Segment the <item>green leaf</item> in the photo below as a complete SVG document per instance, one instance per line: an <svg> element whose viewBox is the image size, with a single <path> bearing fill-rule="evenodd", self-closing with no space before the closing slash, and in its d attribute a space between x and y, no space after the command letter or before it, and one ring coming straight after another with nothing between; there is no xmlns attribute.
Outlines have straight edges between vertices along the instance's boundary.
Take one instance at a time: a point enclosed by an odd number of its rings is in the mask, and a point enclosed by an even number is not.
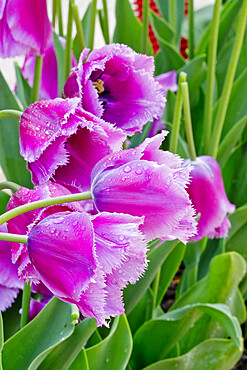
<svg viewBox="0 0 247 370"><path fill-rule="evenodd" d="M239 284L246 272L246 262L240 254L233 252L229 253L224 253L217 256L211 261L210 267L207 276L195 284L180 297L175 302L171 309L172 310L196 303L222 303L228 306L232 315L237 317L240 323L244 322L246 318L246 311L244 302L238 288ZM185 353L207 337L214 336L223 337L224 333L221 328L217 326L215 322L204 315L204 316L200 318L194 327L186 335L180 343L180 347L181 353Z"/></svg>
<svg viewBox="0 0 247 370"><path fill-rule="evenodd" d="M184 13L184 0L172 0L177 2L176 3L175 8L176 6L176 38L178 42L180 39L181 26L183 21ZM169 6L168 1L160 0L156 0L157 5L160 11L164 18L168 21L169 19Z"/></svg>
<svg viewBox="0 0 247 370"><path fill-rule="evenodd" d="M200 369L209 370L222 370L231 369L238 361L242 357L242 352L234 344L231 340L225 339L210 339L201 343L195 347L190 351L184 355L174 358L160 361L147 367L142 370L173 370L175 369L180 370L196 370Z"/></svg>
<svg viewBox="0 0 247 370"><path fill-rule="evenodd" d="M229 201L236 205L238 208L247 202L247 175L246 171L247 161L247 143L238 146L231 154L225 164L223 168L222 173L226 191Z"/></svg>
<svg viewBox="0 0 247 370"><path fill-rule="evenodd" d="M26 163L22 157L19 152L19 128L18 119L6 118L0 121L0 164L7 179L7 180L15 182L23 186L30 187L32 186L31 181L30 174L26 167ZM8 109L21 110L14 96L8 86L3 76L0 71L0 110L4 109Z"/></svg>
<svg viewBox="0 0 247 370"><path fill-rule="evenodd" d="M64 82L64 64L65 54L65 50L60 40L59 41L59 37L54 31L53 34L54 46L56 57L57 62L58 78L59 92L59 96L61 96L63 90Z"/></svg>
<svg viewBox="0 0 247 370"><path fill-rule="evenodd" d="M90 319L86 318L80 323L76 326L74 331L72 335L70 336L64 341L53 349L43 361L39 367L40 370L51 369L67 370L73 362L81 350L81 349L85 344L96 328L96 319Z"/></svg>
<svg viewBox="0 0 247 370"><path fill-rule="evenodd" d="M155 63L156 75L159 74L168 72L172 70L176 70L176 71L180 69L185 65L185 61L184 59L176 48L170 43L159 37L157 37L157 40L159 44L161 51L156 54L155 59Z"/></svg>
<svg viewBox="0 0 247 370"><path fill-rule="evenodd" d="M155 36L165 40L169 42L172 42L173 39L175 34L175 30L173 28L164 18L160 18L155 12L151 11L149 13L149 18L152 28L154 32Z"/></svg>
<svg viewBox="0 0 247 370"><path fill-rule="evenodd" d="M227 306L220 304L203 304L199 303L197 304L189 305L163 315L156 319L146 322L136 333L134 337L134 345L133 354L131 358L131 363L134 369L140 369L155 362L165 358L177 343L196 322L202 314L200 311L205 313L219 323L226 330L227 334L231 337L237 348L241 351L243 350L242 333L237 318L232 316Z"/></svg>
<svg viewBox="0 0 247 370"><path fill-rule="evenodd" d="M230 215L229 218L232 226L229 232L229 234L225 245L226 251L235 251L242 255L247 262L247 247L246 243L247 231L247 204L237 209L234 214Z"/></svg>
<svg viewBox="0 0 247 370"><path fill-rule="evenodd" d="M113 40L114 43L121 43L125 44L129 46L137 52L141 52L141 39L142 25L141 23L134 14L130 4L128 0L116 0L116 26L114 31ZM148 44L148 55L152 55L152 50L151 41Z"/></svg>
<svg viewBox="0 0 247 370"><path fill-rule="evenodd" d="M72 323L71 312L71 308L70 304L61 301L54 297L32 321L8 340L5 342L2 353L3 369L16 370L36 369L45 356L58 344L66 339L73 333L74 327Z"/></svg>
<svg viewBox="0 0 247 370"><path fill-rule="evenodd" d="M28 83L26 79L22 75L20 67L15 63L15 68L17 84L17 88L16 95L20 101L23 107L25 108L29 105L31 94L31 88Z"/></svg>
<svg viewBox="0 0 247 370"><path fill-rule="evenodd" d="M128 322L125 315L122 315L115 318L109 335L103 340L98 344L94 346L87 349L86 352L90 369L97 370L107 369L114 370L118 370L125 369L129 360L130 355L132 350L132 338Z"/></svg>
<svg viewBox="0 0 247 370"><path fill-rule="evenodd" d="M9 194L5 193L4 191L0 191L0 214L2 214L6 212L6 207L10 197Z"/></svg>
<svg viewBox="0 0 247 370"><path fill-rule="evenodd" d="M221 11L220 18L219 30L218 45L219 45L218 49L218 53L224 45L225 42L231 30L243 0L228 0L224 5ZM208 45L210 41L210 36L212 21L207 27L198 45L196 52L197 55L201 54L205 52L206 52Z"/></svg>
<svg viewBox="0 0 247 370"><path fill-rule="evenodd" d="M186 247L183 243L179 243L170 253L166 259L165 260L161 268L160 272L159 287L158 289L156 305L158 305L161 303L164 296L166 292L181 263L186 249Z"/></svg>
<svg viewBox="0 0 247 370"><path fill-rule="evenodd" d="M194 39L195 45L198 45L202 36L205 31L205 29L212 20L213 16L213 11L214 7L211 5L207 6L205 6L199 9L194 11ZM181 35L187 39L188 39L189 31L189 18L187 15L183 20L181 32Z"/></svg>
<svg viewBox="0 0 247 370"><path fill-rule="evenodd" d="M79 353L76 358L69 368L69 370L89 370L88 362L86 354L86 352L83 348Z"/></svg>
<svg viewBox="0 0 247 370"><path fill-rule="evenodd" d="M174 240L176 241L167 241L159 245L154 249L148 253L147 258L149 261L148 268L145 273L145 274L141 279L137 281L135 285L130 285L125 289L123 294L124 298L125 310L128 315L140 300L149 287L153 280L158 270L172 251L173 251L179 242L180 241Z"/></svg>
<svg viewBox="0 0 247 370"><path fill-rule="evenodd" d="M91 1L88 6L82 20L82 25L84 40L86 48L87 47L89 47L90 28L91 17L92 5L92 1ZM73 42L73 48L74 54L76 59L79 60L79 58L81 51L79 48L77 37L76 35Z"/></svg>
<svg viewBox="0 0 247 370"><path fill-rule="evenodd" d="M217 155L217 159L222 168L223 167L234 148L237 143L241 137L241 136L246 125L247 119L247 115L246 115L235 124L229 131L224 138L220 144Z"/></svg>

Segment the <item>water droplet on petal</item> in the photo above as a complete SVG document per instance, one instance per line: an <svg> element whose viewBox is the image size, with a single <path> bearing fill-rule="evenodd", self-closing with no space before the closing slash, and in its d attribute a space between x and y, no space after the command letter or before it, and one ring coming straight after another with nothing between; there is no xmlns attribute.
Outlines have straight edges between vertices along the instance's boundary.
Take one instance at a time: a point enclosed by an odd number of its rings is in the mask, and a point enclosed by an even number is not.
<svg viewBox="0 0 247 370"><path fill-rule="evenodd" d="M123 171L126 173L132 172L131 171L131 167L128 165L124 167Z"/></svg>
<svg viewBox="0 0 247 370"><path fill-rule="evenodd" d="M53 221L53 223L57 224L61 224L64 220L64 217L57 217L59 218L55 218Z"/></svg>
<svg viewBox="0 0 247 370"><path fill-rule="evenodd" d="M142 170L140 169L139 169L134 172L138 175L141 175L142 174Z"/></svg>

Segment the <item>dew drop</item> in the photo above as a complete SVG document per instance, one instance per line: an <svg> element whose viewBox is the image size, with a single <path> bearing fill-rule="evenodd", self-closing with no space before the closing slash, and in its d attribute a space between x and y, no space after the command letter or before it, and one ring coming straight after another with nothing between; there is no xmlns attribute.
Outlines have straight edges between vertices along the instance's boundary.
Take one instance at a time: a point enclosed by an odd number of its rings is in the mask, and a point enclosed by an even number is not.
<svg viewBox="0 0 247 370"><path fill-rule="evenodd" d="M124 167L123 171L126 173L132 172L131 171L131 167L128 165Z"/></svg>
<svg viewBox="0 0 247 370"><path fill-rule="evenodd" d="M54 218L53 223L57 224L61 224L64 220L64 217L59 217L55 219Z"/></svg>
<svg viewBox="0 0 247 370"><path fill-rule="evenodd" d="M35 131L40 131L40 128L38 127L34 128L37 130Z"/></svg>
<svg viewBox="0 0 247 370"><path fill-rule="evenodd" d="M124 236L122 234L119 238L119 240L123 241L124 240Z"/></svg>
<svg viewBox="0 0 247 370"><path fill-rule="evenodd" d="M140 169L139 169L134 172L138 175L141 175L142 174L142 170Z"/></svg>
<svg viewBox="0 0 247 370"><path fill-rule="evenodd" d="M54 235L55 230L53 227L50 231L52 235L53 233Z"/></svg>
<svg viewBox="0 0 247 370"><path fill-rule="evenodd" d="M106 363L109 363L109 358L106 358L105 362L106 360Z"/></svg>

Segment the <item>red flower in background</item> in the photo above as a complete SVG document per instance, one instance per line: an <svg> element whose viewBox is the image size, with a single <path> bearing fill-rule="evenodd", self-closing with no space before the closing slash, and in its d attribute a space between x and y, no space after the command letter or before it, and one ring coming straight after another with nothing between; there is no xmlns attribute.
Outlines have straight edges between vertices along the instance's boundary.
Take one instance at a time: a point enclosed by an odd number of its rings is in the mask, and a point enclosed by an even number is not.
<svg viewBox="0 0 247 370"><path fill-rule="evenodd" d="M153 47L154 54L156 54L157 53L159 49L159 45L152 29L150 23L149 25L149 37ZM188 46L188 40L183 37L181 37L180 50L180 52L185 59L189 58L188 57L186 50ZM141 20L142 20L142 0L135 0L134 2L135 8L136 6L135 12L136 16ZM150 9L160 16L162 16L161 15L158 9L154 0L150 0ZM190 0L185 0L184 16L188 16L188 1Z"/></svg>

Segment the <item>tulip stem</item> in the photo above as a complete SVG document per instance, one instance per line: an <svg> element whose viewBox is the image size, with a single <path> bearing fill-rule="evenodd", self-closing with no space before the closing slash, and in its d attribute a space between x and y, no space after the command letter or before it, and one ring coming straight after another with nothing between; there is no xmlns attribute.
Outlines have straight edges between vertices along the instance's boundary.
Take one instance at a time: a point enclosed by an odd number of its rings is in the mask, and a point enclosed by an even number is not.
<svg viewBox="0 0 247 370"><path fill-rule="evenodd" d="M194 56L194 11L193 0L189 0L189 36L189 56L191 60Z"/></svg>
<svg viewBox="0 0 247 370"><path fill-rule="evenodd" d="M18 243L27 244L27 236L25 235L14 234L8 233L0 232L0 240L3 241L15 242Z"/></svg>
<svg viewBox="0 0 247 370"><path fill-rule="evenodd" d="M149 0L143 0L142 11L142 27L141 46L141 51L143 54L147 54L148 46L148 20L149 4Z"/></svg>
<svg viewBox="0 0 247 370"><path fill-rule="evenodd" d="M161 269L159 267L159 269L154 279L153 284L153 308L152 306L153 315L157 304L157 300L159 284L160 280Z"/></svg>
<svg viewBox="0 0 247 370"><path fill-rule="evenodd" d="M96 16L97 10L96 12L97 6L97 0L92 0L91 15L90 25L89 42L89 48L92 50L94 46L94 42L95 24Z"/></svg>
<svg viewBox="0 0 247 370"><path fill-rule="evenodd" d="M174 153L176 153L177 149L178 140L180 125L181 120L182 104L182 98L181 83L186 81L187 75L185 72L181 72L179 77L179 81L177 94L174 111L172 127L171 137L169 150Z"/></svg>
<svg viewBox="0 0 247 370"><path fill-rule="evenodd" d="M75 5L73 0L72 4L73 16L76 24L77 34L77 38L80 51L80 52L85 48L85 44L83 32L82 25L79 16L78 8L76 4Z"/></svg>
<svg viewBox="0 0 247 370"><path fill-rule="evenodd" d="M63 29L63 22L62 13L61 0L56 0L57 2L57 7L58 21L59 31L59 35L63 37L64 36Z"/></svg>
<svg viewBox="0 0 247 370"><path fill-rule="evenodd" d="M0 190L9 189L14 193L20 189L21 187L21 186L13 182L7 181L3 181L5 182L0 182Z"/></svg>
<svg viewBox="0 0 247 370"><path fill-rule="evenodd" d="M103 13L104 19L103 17L104 29L104 35L105 43L108 44L110 43L109 29L108 14L107 4L107 0L103 0Z"/></svg>
<svg viewBox="0 0 247 370"><path fill-rule="evenodd" d="M55 28L56 22L57 6L57 0L53 0L52 15L52 22L53 28Z"/></svg>
<svg viewBox="0 0 247 370"><path fill-rule="evenodd" d="M238 63L239 57L241 50L244 36L246 28L247 12L247 0L244 0L242 8L240 9L236 33L235 40L230 60L228 64L228 67L220 100L215 120L215 124L213 132L211 145L210 148L210 155L216 158L219 144L229 101L236 70Z"/></svg>
<svg viewBox="0 0 247 370"><path fill-rule="evenodd" d="M73 19L72 0L70 0L69 3L68 17L67 30L66 41L65 54L64 73L65 82L70 72L71 68L71 59L72 39L72 33Z"/></svg>
<svg viewBox="0 0 247 370"><path fill-rule="evenodd" d="M88 192L78 193L60 196L52 198L44 199L25 204L15 208L5 213L0 216L0 225L9 220L15 217L30 211L50 206L55 205L77 201L92 199L92 195L90 191Z"/></svg>
<svg viewBox="0 0 247 370"><path fill-rule="evenodd" d="M9 118L15 118L19 119L21 116L23 112L22 111L12 110L1 110L0 113L0 119Z"/></svg>
<svg viewBox="0 0 247 370"><path fill-rule="evenodd" d="M204 110L204 141L205 139L204 145L205 153L208 153L210 144L212 125L213 98L215 79L216 60L218 39L220 16L220 12L221 4L222 0L216 0L215 4L211 30L209 47L208 52L208 63L206 85L205 103Z"/></svg>
<svg viewBox="0 0 247 370"><path fill-rule="evenodd" d="M43 60L43 56L37 56L36 58L33 85L31 92L31 96L30 101L31 104L39 99L39 91L41 79L42 71Z"/></svg>
<svg viewBox="0 0 247 370"><path fill-rule="evenodd" d="M184 116L185 128L186 136L188 144L191 161L196 159L196 154L193 136L192 123L191 119L190 106L188 84L187 82L183 82L182 84L181 82L181 87L183 100Z"/></svg>
<svg viewBox="0 0 247 370"><path fill-rule="evenodd" d="M29 320L30 303L31 293L31 284L30 282L26 283L24 281L24 286L22 298L22 305L21 324L21 328L28 324Z"/></svg>

